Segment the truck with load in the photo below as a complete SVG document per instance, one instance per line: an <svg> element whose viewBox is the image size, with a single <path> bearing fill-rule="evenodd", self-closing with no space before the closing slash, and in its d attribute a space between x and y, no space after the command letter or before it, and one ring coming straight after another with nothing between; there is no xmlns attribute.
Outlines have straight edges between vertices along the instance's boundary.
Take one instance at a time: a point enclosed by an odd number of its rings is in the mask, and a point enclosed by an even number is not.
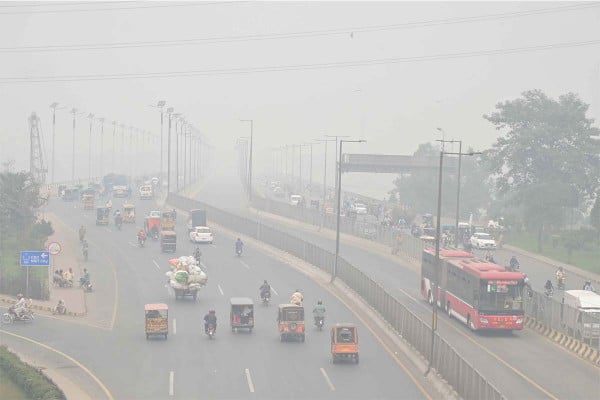
<svg viewBox="0 0 600 400"><path fill-rule="evenodd" d="M202 270L193 256L184 256L170 260L171 267L171 271L167 272L168 281L169 287L173 290L176 300L186 297L191 297L195 300L197 299L197 295L199 290L206 285L208 279L206 273Z"/></svg>
<svg viewBox="0 0 600 400"><path fill-rule="evenodd" d="M568 335L572 336L579 340L590 341L598 341L600 338L600 295L588 290L566 290L564 293L564 306L563 323Z"/></svg>

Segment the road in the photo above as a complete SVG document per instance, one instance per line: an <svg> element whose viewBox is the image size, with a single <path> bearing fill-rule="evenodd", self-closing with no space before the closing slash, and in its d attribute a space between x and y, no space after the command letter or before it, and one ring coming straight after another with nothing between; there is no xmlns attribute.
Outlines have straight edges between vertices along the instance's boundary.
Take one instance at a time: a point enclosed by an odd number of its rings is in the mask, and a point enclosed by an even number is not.
<svg viewBox="0 0 600 400"><path fill-rule="evenodd" d="M516 333L471 332L461 324L444 316L439 321L439 333L502 392L508 398L538 399L549 398L589 399L591 394L600 391L600 369L557 346L545 338L527 329ZM407 306L424 320L429 321L431 317L430 307L421 299L418 270L413 266L400 264L388 258L342 243L340 255L368 274L399 298L404 300ZM248 211L247 204L237 180L224 169L220 169L221 174L210 181L199 195L198 199L248 218L257 219L256 213ZM305 229L293 223L285 225L267 218L261 218L262 223L285 230L293 229L295 235L331 251L336 247L334 241L318 234L314 228ZM527 264L527 270L534 282L543 281L547 272L544 265ZM565 371L568 375L569 385L564 385ZM504 258L508 261L509 255L505 253L498 258ZM561 368L551 368L552 364ZM525 265L525 259L520 264Z"/></svg>
<svg viewBox="0 0 600 400"><path fill-rule="evenodd" d="M80 225L86 225L90 251L89 269L96 291L85 296L91 311L85 320L75 321L40 315L32 325L12 325L3 329L49 346L68 355L86 367L116 399L212 398L235 399L262 398L335 399L350 398L413 399L426 397L370 332L342 303L300 272L250 246L246 246L242 259L234 257L233 238L216 235L215 244L202 246L203 259L209 278L208 284L201 292L197 301L187 299L176 301L165 285L168 261L173 255L160 253L159 244L149 239L145 248L136 247L136 234L144 215L154 207L151 202L136 201L138 220L136 225L124 225L121 232L113 227L94 226L95 212L82 210L79 203L52 202L47 209L57 215L75 232ZM276 323L276 307L257 305L255 309L256 328L250 333L233 333L229 328L229 298L243 296L258 300L258 286L267 278L274 289L273 304L286 303L289 295L297 288L302 290L307 308L321 298L327 307L326 329L332 322L356 322L360 333L361 364L331 364L327 329L321 332L308 323L306 343L280 343ZM170 334L168 340L145 340L143 304L155 302L168 303L170 311ZM217 309L219 324L215 340L211 341L204 335L202 318L209 308ZM191 254L194 246L185 240L184 223L181 217L178 224L178 255ZM1 339L10 346L36 355L35 347L7 333ZM81 369L71 368L65 372L74 383L82 379ZM93 398L107 397L102 390L96 388L87 393ZM113 199L113 208L122 208L123 200Z"/></svg>

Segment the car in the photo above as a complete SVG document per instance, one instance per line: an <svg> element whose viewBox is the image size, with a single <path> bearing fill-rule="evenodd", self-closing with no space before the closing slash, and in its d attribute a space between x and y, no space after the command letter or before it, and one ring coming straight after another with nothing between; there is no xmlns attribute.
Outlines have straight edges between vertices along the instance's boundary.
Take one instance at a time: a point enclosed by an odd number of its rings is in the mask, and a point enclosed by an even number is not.
<svg viewBox="0 0 600 400"><path fill-rule="evenodd" d="M191 242L198 243L207 243L212 244L214 239L211 231L209 227L203 226L197 226L190 232L189 236Z"/></svg>
<svg viewBox="0 0 600 400"><path fill-rule="evenodd" d="M354 212L358 215L364 215L368 213L368 210L366 205L361 203L355 203L352 208L353 213Z"/></svg>
<svg viewBox="0 0 600 400"><path fill-rule="evenodd" d="M290 205L295 206L297 206L301 204L303 199L301 195L293 194L290 197Z"/></svg>
<svg viewBox="0 0 600 400"><path fill-rule="evenodd" d="M483 249L496 249L496 243L494 239L490 234L483 232L476 232L471 236L470 240L471 244L474 248Z"/></svg>
<svg viewBox="0 0 600 400"><path fill-rule="evenodd" d="M152 212L151 210L149 216L152 218L160 218L162 214L161 211L157 210L153 210Z"/></svg>
<svg viewBox="0 0 600 400"><path fill-rule="evenodd" d="M152 185L145 185L140 187L139 192L140 199L152 199L153 195Z"/></svg>

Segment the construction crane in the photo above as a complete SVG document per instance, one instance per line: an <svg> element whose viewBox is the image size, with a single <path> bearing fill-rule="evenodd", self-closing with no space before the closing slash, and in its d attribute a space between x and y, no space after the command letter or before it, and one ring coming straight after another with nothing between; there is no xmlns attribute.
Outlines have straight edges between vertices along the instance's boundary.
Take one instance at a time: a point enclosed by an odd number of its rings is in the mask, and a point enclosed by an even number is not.
<svg viewBox="0 0 600 400"><path fill-rule="evenodd" d="M45 184L47 170L44 166L42 140L40 129L40 120L36 113L34 111L29 118L30 136L30 171L36 183L41 184Z"/></svg>

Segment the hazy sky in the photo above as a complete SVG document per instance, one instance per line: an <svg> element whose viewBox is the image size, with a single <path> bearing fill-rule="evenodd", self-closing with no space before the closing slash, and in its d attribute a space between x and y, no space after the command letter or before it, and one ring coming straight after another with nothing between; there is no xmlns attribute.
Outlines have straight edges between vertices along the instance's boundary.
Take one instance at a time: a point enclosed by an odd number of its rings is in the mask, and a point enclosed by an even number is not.
<svg viewBox="0 0 600 400"><path fill-rule="evenodd" d="M419 143L436 139L436 127L443 127L448 138L462 139L465 144L481 150L494 142L498 134L481 115L492 112L497 102L518 97L524 90L539 89L554 97L572 90L591 106L589 117L600 118L600 3L551 2L212 2L200 3L164 2L81 3L0 3L0 160L15 159L17 169L29 167L28 116L35 110L42 119L47 164L50 152L51 103L58 102L68 108L57 111L57 177L70 177L71 117L68 112L72 107L159 134L160 114L148 105L164 99L204 133L217 148L217 158L237 155L233 149L236 138L248 134L250 128L238 119L253 119L257 165L272 166L270 147L308 142L325 134L367 139L364 145L346 145L347 152L398 154L411 154ZM157 78L30 83L14 82L13 78L96 75L181 72L202 71L202 75ZM22 47L105 44L170 41L176 45L162 46L22 52ZM82 151L75 163L87 173L88 124L84 114L78 119L77 148ZM480 55L484 51L598 40L598 44L522 52ZM388 175L370 179L373 192L386 187L393 177ZM389 60L375 65L343 67L339 63ZM254 72L250 69L295 66L297 70ZM318 159L322 165L322 147L314 147L316 180ZM554 8L560 11L529 15L524 11ZM359 177L348 175L349 188L358 187ZM449 57L458 53L480 54L472 57ZM496 15L474 22L472 17ZM191 46L184 42L200 38ZM317 64L329 64L330 68L320 68Z"/></svg>

